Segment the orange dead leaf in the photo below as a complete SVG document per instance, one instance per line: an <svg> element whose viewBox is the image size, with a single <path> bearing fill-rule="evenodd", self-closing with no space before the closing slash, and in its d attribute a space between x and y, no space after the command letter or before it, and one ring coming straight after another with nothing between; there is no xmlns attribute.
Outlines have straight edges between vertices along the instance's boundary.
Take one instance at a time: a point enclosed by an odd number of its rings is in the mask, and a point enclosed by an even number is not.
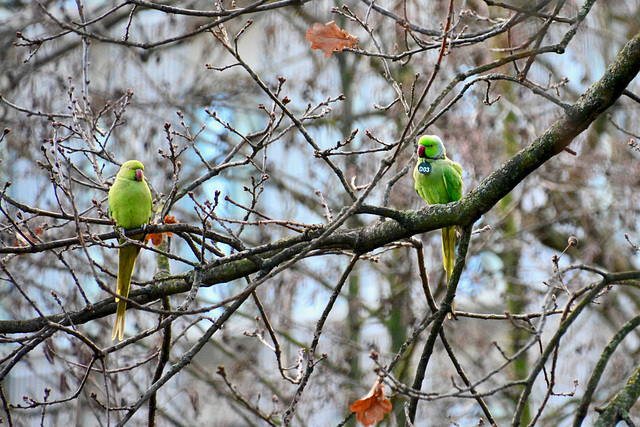
<svg viewBox="0 0 640 427"><path fill-rule="evenodd" d="M166 215L164 219L164 223L167 224L176 224L180 222L178 221L177 221L175 216L172 216ZM166 232L167 236L171 237L172 236L172 232Z"/></svg>
<svg viewBox="0 0 640 427"><path fill-rule="evenodd" d="M153 245L157 246L161 244L163 240L163 234L165 233L150 233L145 236L145 243L146 243L150 240L152 241Z"/></svg>
<svg viewBox="0 0 640 427"><path fill-rule="evenodd" d="M326 24L314 23L313 27L306 32L306 38L312 43L311 47L313 50L318 49L324 50L324 56L328 58L331 56L334 51L342 52L344 48L357 48L358 37L350 34L336 25L334 21L331 21Z"/></svg>
<svg viewBox="0 0 640 427"><path fill-rule="evenodd" d="M144 236L144 241L145 245L147 243L151 240L153 244L153 245L157 246L161 244L163 240L163 234L165 233L149 233ZM154 224L152 221L150 224Z"/></svg>
<svg viewBox="0 0 640 427"><path fill-rule="evenodd" d="M161 244L163 240L163 235L165 234L169 237L173 236L172 232L167 232L163 233L150 233L145 236L145 244L150 240L152 241L153 245L157 246ZM175 216L166 215L164 219L164 224L176 224L180 222L177 221Z"/></svg>
<svg viewBox="0 0 640 427"><path fill-rule="evenodd" d="M367 395L353 403L350 407L351 411L356 413L358 422L359 421L365 426L373 425L375 422L383 420L384 414L389 413L392 409L392 405L390 401L386 399L384 392L384 385L383 385L380 377L379 376L373 387Z"/></svg>

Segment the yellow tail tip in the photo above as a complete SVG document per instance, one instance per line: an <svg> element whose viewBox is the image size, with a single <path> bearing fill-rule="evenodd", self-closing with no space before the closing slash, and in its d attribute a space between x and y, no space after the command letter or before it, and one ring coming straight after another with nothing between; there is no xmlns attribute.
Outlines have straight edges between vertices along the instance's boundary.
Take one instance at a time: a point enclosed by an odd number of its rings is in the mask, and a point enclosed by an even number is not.
<svg viewBox="0 0 640 427"><path fill-rule="evenodd" d="M120 313L121 309L122 308L118 307L118 312L114 326L112 332L112 340L115 340L117 336L119 341L122 341L124 337L125 317L124 313Z"/></svg>
<svg viewBox="0 0 640 427"><path fill-rule="evenodd" d="M112 337L110 338L114 341L117 337L119 341L122 341L124 336L124 325L123 321L121 324L120 319L118 319L115 324L112 333Z"/></svg>

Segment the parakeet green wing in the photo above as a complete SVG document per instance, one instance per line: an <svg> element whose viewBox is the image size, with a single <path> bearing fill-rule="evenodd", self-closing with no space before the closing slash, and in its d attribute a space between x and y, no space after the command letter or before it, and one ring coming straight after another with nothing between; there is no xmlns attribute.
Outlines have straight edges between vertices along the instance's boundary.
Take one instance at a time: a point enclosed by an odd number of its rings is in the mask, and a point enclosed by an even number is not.
<svg viewBox="0 0 640 427"><path fill-rule="evenodd" d="M451 162L451 164L443 167L443 178L447 193L449 197L449 201L456 201L460 199L462 195L462 170L461 165L455 162Z"/></svg>

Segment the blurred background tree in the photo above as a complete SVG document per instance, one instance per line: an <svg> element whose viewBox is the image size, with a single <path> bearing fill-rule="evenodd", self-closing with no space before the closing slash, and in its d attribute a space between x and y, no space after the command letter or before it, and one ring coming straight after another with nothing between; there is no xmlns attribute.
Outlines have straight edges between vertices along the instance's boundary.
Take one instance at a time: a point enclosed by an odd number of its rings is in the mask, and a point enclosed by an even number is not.
<svg viewBox="0 0 640 427"><path fill-rule="evenodd" d="M250 1L75 1L3 1L0 6L0 202L0 373L1 419L9 425L126 425L357 425L349 405L366 394L380 376L393 407L381 425L522 425L588 425L640 418L633 406L640 390L633 380L640 364L638 324L640 263L640 151L637 140L640 13L637 2L588 0L400 2ZM159 247L148 242L135 269L125 342L109 340L115 311L116 231L108 219L106 197L120 164L132 158L142 161L155 199L155 219L148 232L170 232ZM457 204L426 209L413 188L416 137L428 132L444 139L449 157L463 165L466 198ZM327 57L304 37L314 24L332 21L360 42ZM447 285L442 264L439 232L424 233L452 223L460 226L459 274ZM456 319L445 317L455 292Z"/></svg>

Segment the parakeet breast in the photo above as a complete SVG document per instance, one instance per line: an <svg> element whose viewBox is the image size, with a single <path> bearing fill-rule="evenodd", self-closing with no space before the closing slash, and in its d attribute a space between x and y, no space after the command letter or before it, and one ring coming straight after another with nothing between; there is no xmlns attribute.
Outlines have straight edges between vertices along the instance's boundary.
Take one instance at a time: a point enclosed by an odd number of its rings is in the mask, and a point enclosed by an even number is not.
<svg viewBox="0 0 640 427"><path fill-rule="evenodd" d="M152 213L152 199L150 191L145 181L140 181L124 179L117 179L109 193L109 208L111 216L115 219L118 226L127 229L137 228L150 221Z"/></svg>
<svg viewBox="0 0 640 427"><path fill-rule="evenodd" d="M413 173L414 181L414 186L419 195L429 204L445 204L450 202L459 200L461 196L462 184L460 165L452 161L445 157L444 159L432 160L421 159L417 163Z"/></svg>

